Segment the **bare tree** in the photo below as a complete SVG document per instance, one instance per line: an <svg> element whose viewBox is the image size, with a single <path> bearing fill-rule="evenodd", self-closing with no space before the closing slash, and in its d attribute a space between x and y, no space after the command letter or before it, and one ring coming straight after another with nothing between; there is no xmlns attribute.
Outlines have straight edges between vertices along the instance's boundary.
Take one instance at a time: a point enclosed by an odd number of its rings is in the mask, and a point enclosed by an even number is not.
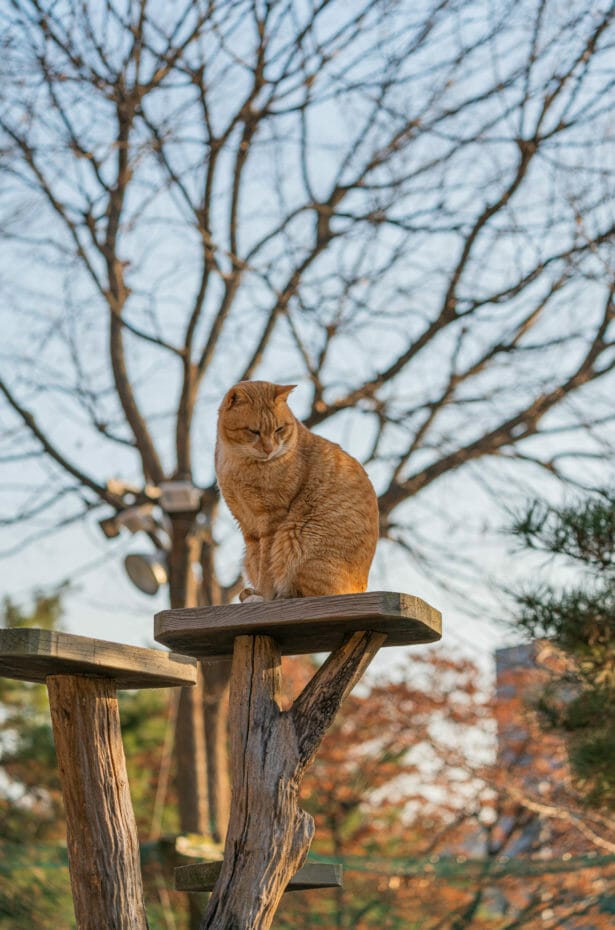
<svg viewBox="0 0 615 930"><path fill-rule="evenodd" d="M0 59L1 287L0 465L21 469L26 487L3 506L3 525L21 533L10 549L87 517L96 508L158 503L161 482L182 479L202 489L199 514L170 512L170 598L172 606L229 601L239 582L220 571L211 447L215 402L233 381L261 376L308 386L302 415L309 428L345 429L377 484L383 538L432 564L446 554L443 540L421 535L411 500L461 468L497 491L528 467L560 479L604 455L612 409L614 245L612 131L614 3L561 5L550 0L356 0L190 0L169 4L146 0L10 0L3 10ZM183 828L221 832L223 816L214 799L208 824L201 772L184 791ZM217 667L207 673L210 755L222 744L219 711L226 671ZM192 756L203 740L198 699L185 719L179 750ZM139 485L128 495L107 480L119 473Z"/></svg>

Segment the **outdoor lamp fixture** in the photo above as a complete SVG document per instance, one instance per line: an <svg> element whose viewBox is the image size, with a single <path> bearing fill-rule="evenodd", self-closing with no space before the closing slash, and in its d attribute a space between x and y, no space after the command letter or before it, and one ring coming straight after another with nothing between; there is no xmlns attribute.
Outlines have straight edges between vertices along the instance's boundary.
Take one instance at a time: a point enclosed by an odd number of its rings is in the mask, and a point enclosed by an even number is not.
<svg viewBox="0 0 615 930"><path fill-rule="evenodd" d="M167 584L168 578L168 572L166 555L161 549L151 553L129 553L124 560L124 566L128 576L133 584L144 593L153 596L157 593L161 585Z"/></svg>
<svg viewBox="0 0 615 930"><path fill-rule="evenodd" d="M104 518L97 523L105 536L109 539L118 537L120 534L121 528L117 521L116 516L115 515Z"/></svg>
<svg viewBox="0 0 615 930"><path fill-rule="evenodd" d="M196 524L201 505L203 492L189 481L175 480L160 482L159 486L146 485L143 490L120 479L112 479L107 482L107 490L123 499L125 506L98 522L101 530L108 539L119 537L123 528L133 535L140 532L147 534L157 549L151 553L129 553L124 560L124 568L131 582L143 593L153 596L168 580L168 565L165 551L171 548L172 524L170 514L191 514ZM144 495L150 500L145 503L136 503L139 497Z"/></svg>
<svg viewBox="0 0 615 930"><path fill-rule="evenodd" d="M105 518L98 522L102 531L107 538L114 538L120 535L121 528L125 528L132 534L139 532L155 532L159 527L158 523L152 513L154 505L151 503L129 507L110 517Z"/></svg>
<svg viewBox="0 0 615 930"><path fill-rule="evenodd" d="M196 487L189 481L174 480L161 482L159 486L159 490L160 494L159 501L161 507L166 513L191 512L197 513L201 505L202 490Z"/></svg>

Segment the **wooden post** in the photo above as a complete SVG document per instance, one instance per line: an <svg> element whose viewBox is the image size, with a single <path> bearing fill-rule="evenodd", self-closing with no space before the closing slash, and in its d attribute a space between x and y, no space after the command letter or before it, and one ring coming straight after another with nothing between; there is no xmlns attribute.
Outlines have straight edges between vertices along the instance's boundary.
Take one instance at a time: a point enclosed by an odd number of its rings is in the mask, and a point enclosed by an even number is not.
<svg viewBox="0 0 615 930"><path fill-rule="evenodd" d="M67 843L71 884L77 927L81 930L147 930L148 925L144 906L137 829L130 797L116 692L113 682L104 679L52 674L47 679L53 732L61 780L67 828Z"/></svg>
<svg viewBox="0 0 615 930"><path fill-rule="evenodd" d="M156 615L155 638L178 651L200 658L232 656L230 709L232 793L230 817L223 860L200 930L268 930L282 894L305 860L313 834L313 819L299 808L298 797L303 775L348 691L354 686L381 645L404 645L440 639L441 614L416 597L388 592L371 593L165 611ZM327 651L332 653L287 711L280 709L280 655Z"/></svg>
<svg viewBox="0 0 615 930"><path fill-rule="evenodd" d="M54 737L64 799L70 876L78 930L147 930L139 856L137 829L129 791L116 692L117 688L163 687L195 684L197 663L182 656L39 629L0 630L0 676L47 683Z"/></svg>
<svg viewBox="0 0 615 930"><path fill-rule="evenodd" d="M232 792L231 811L222 869L204 916L201 930L268 930L282 895L291 878L304 863L314 832L313 818L299 807L298 795L303 775L345 695L361 676L368 663L386 638L384 633L356 633L329 658L288 711L282 711L280 704L280 647L269 636L241 636L236 638L233 657L230 704Z"/></svg>

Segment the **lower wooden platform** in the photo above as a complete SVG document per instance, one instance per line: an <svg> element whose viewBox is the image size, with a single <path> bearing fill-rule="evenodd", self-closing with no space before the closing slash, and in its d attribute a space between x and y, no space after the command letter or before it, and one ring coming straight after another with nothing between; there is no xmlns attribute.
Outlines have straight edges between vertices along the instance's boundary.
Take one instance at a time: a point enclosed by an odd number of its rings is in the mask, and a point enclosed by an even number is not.
<svg viewBox="0 0 615 930"><path fill-rule="evenodd" d="M286 887L286 891L297 891L321 888L341 887L343 883L343 866L333 863L321 863L309 862L297 871ZM222 861L211 861L180 866L175 869L175 887L177 891L192 892L207 892L212 890L220 874L222 866Z"/></svg>
<svg viewBox="0 0 615 930"><path fill-rule="evenodd" d="M118 689L165 687L192 685L196 682L196 661L184 655L178 655L164 651L130 646L61 632L35 628L0 629L0 676L32 682L43 682L51 675L76 675L111 679Z"/></svg>
<svg viewBox="0 0 615 930"><path fill-rule="evenodd" d="M441 636L441 613L419 598L408 594L389 592L369 592L356 594L274 600L269 602L249 603L159 611L155 618L155 639L176 651L197 657L219 657L232 655L234 638L241 635L269 635L279 644L282 654L330 652L336 649L348 635L358 631L382 632L388 636L383 646L400 646L437 641Z"/></svg>

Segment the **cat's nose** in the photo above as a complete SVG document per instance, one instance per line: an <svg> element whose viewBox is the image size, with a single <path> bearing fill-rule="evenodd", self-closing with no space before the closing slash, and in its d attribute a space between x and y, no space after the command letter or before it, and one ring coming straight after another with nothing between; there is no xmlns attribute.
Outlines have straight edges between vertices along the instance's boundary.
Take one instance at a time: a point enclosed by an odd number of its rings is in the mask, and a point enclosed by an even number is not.
<svg viewBox="0 0 615 930"><path fill-rule="evenodd" d="M268 455L273 451L273 441L266 439L262 439L262 447L264 452Z"/></svg>

